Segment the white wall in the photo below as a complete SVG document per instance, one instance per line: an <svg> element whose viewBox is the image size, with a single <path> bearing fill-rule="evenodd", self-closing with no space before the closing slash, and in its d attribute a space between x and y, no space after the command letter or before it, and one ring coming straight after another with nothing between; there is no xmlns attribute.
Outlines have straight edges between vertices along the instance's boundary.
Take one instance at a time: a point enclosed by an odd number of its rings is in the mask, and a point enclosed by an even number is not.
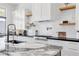
<svg viewBox="0 0 79 59"><path fill-rule="evenodd" d="M64 26L58 25L64 20L68 20L70 22L75 22L75 10L73 10L65 11L61 12L58 7L62 4L52 4L51 14L52 16L51 20L53 21L47 22L36 23L35 31L37 28L39 35L46 35L58 37L58 32L67 32L67 37L70 38L76 38L76 32L75 25ZM52 29L48 30L47 31L47 27L52 27ZM33 35L34 31L34 29L32 33Z"/></svg>
<svg viewBox="0 0 79 59"><path fill-rule="evenodd" d="M0 3L0 7L5 8L6 8L6 18L7 16L6 20L7 24L12 23L12 8L14 8L10 5L6 3Z"/></svg>
<svg viewBox="0 0 79 59"><path fill-rule="evenodd" d="M53 27L54 25L53 29L54 27L54 31L52 31L56 33L52 34L57 37L58 36L58 32L66 32L67 33L67 37L70 38L76 38L76 31L74 27L76 26L72 25L67 26L59 25L61 21L60 20L55 22L54 21Z"/></svg>
<svg viewBox="0 0 79 59"><path fill-rule="evenodd" d="M16 9L18 10L15 10L15 12L13 16L14 16L13 20L14 19L13 21L16 26L17 29L24 29L24 18L25 20L24 15L24 10L20 9Z"/></svg>
<svg viewBox="0 0 79 59"><path fill-rule="evenodd" d="M0 3L0 7L2 8L6 8L6 27L7 29L7 25L13 23L12 13L12 9L13 9L12 5L11 5L7 3Z"/></svg>
<svg viewBox="0 0 79 59"><path fill-rule="evenodd" d="M5 34L6 24L6 19L5 18L1 18L0 16L0 28L1 26L0 30L0 34Z"/></svg>
<svg viewBox="0 0 79 59"><path fill-rule="evenodd" d="M58 37L58 32L67 32L67 37L70 38L76 38L76 31L74 27L76 26L63 26L59 25L61 21L59 20L60 21L50 22L42 22L35 25L37 25L36 28L38 31L39 35L46 35L51 36ZM52 29L47 30L47 27L52 27ZM34 32L33 31L33 33L34 33Z"/></svg>
<svg viewBox="0 0 79 59"><path fill-rule="evenodd" d="M59 9L59 7L62 7L60 6L64 4L60 4L56 3L55 4L51 4L51 16L52 16L50 20L53 20L49 22L44 22L38 23L37 21L36 26L37 27L33 27L29 29L29 33L27 34L34 35L35 35L35 30L38 30L39 31L39 35L49 35L57 37L58 35L58 33L56 32L63 31L67 32L67 37L72 38L76 38L76 32L75 25L71 26L62 26L58 25L64 20L67 20L71 22L75 22L75 14L74 16L75 12L74 11L76 10L63 11L62 13ZM19 4L15 10L17 11L17 15L20 17L16 18L14 16L14 22L18 28L19 29L25 29L25 20L28 20L26 19L25 19L24 15L25 17L24 12L25 9L30 9L31 11L32 6L31 2L29 5L29 3L27 4ZM52 29L47 30L47 27L52 27ZM33 11L32 10L32 12L33 12Z"/></svg>
<svg viewBox="0 0 79 59"><path fill-rule="evenodd" d="M13 17L14 15L13 20L13 22L16 26L17 29L21 29L24 30L25 28L25 22L26 24L25 20L27 20L25 16L25 12L27 9L31 9L31 4L30 3L24 4L21 3L19 4L18 5L13 12Z"/></svg>
<svg viewBox="0 0 79 59"><path fill-rule="evenodd" d="M79 31L79 4L77 2L76 7L76 30ZM76 36L79 40L79 32L76 32Z"/></svg>
<svg viewBox="0 0 79 59"><path fill-rule="evenodd" d="M54 21L59 20L61 13L59 9L60 6L62 6L62 3L52 3L51 6L51 19Z"/></svg>

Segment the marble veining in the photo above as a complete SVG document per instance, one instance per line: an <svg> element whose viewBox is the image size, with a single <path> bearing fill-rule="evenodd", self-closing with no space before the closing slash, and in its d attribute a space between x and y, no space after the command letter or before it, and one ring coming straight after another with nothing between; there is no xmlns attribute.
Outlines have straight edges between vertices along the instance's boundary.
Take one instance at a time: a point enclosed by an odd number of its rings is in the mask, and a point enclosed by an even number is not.
<svg viewBox="0 0 79 59"><path fill-rule="evenodd" d="M4 55L15 56L54 56L58 54L61 55L59 54L61 51L61 47L59 47L51 45L46 45L46 46L38 48L28 48L30 47L26 48L19 48L14 46L13 48L13 46L11 47L10 45L6 51L0 52Z"/></svg>
<svg viewBox="0 0 79 59"><path fill-rule="evenodd" d="M20 37L19 40L22 39L20 40L24 39L25 41L25 42L18 44L6 43L5 46L6 44L5 48L6 46L5 50L0 52L0 56L60 56L61 54L62 47L58 46L56 46L48 44L44 44L40 42L37 42L39 41L32 39L34 38L26 38ZM18 39L17 38L17 40L18 40ZM29 40L26 40L27 39Z"/></svg>

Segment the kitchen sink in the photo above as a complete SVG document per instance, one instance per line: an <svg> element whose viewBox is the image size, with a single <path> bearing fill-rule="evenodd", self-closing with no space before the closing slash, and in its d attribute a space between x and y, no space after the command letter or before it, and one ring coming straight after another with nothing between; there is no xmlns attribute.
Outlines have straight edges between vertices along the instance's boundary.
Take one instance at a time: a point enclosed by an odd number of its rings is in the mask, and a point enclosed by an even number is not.
<svg viewBox="0 0 79 59"><path fill-rule="evenodd" d="M8 43L19 44L19 43L23 43L23 41L15 40L9 40L9 42Z"/></svg>

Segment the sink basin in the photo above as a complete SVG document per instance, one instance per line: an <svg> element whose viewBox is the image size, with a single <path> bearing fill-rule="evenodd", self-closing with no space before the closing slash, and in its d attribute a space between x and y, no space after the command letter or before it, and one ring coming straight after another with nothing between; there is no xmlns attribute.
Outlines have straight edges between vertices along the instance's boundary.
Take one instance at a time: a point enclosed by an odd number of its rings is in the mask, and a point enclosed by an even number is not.
<svg viewBox="0 0 79 59"><path fill-rule="evenodd" d="M37 43L28 42L26 43L15 44L14 47L21 48L25 48L34 49L43 47L47 46L45 44L41 44Z"/></svg>
<svg viewBox="0 0 79 59"><path fill-rule="evenodd" d="M54 56L54 55L61 55L60 50L59 48L54 48L58 46L53 46L53 45L40 44L42 43L26 42L26 43L20 43L20 44L12 44L10 42L9 49L6 50L6 51L5 50L3 54L5 54L5 55L15 56L15 55L19 55L19 56L52 56L53 55ZM5 52L8 51L7 53ZM5 54L6 53L6 54Z"/></svg>
<svg viewBox="0 0 79 59"><path fill-rule="evenodd" d="M9 40L10 43L16 44L23 43L23 41L15 40Z"/></svg>

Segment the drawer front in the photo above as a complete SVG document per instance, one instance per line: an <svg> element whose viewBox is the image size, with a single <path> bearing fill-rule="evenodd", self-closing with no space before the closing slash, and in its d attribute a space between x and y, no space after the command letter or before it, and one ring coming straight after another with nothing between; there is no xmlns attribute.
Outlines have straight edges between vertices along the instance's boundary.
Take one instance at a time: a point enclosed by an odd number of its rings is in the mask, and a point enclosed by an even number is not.
<svg viewBox="0 0 79 59"><path fill-rule="evenodd" d="M48 43L51 44L55 44L55 41L53 40L48 40Z"/></svg>
<svg viewBox="0 0 79 59"><path fill-rule="evenodd" d="M5 42L0 42L0 51L5 49Z"/></svg>
<svg viewBox="0 0 79 59"><path fill-rule="evenodd" d="M64 45L63 41L55 40L48 40L49 44L60 46L64 46Z"/></svg>
<svg viewBox="0 0 79 59"><path fill-rule="evenodd" d="M61 54L63 56L79 56L79 51L75 51L70 49L62 49Z"/></svg>
<svg viewBox="0 0 79 59"><path fill-rule="evenodd" d="M79 52L79 43L78 42L74 42L62 41L55 40L51 40L50 39L49 44L60 46L62 46L64 48L62 49L69 50L76 53L77 52Z"/></svg>
<svg viewBox="0 0 79 59"><path fill-rule="evenodd" d="M78 50L79 52L79 43L73 42L64 42L64 44L63 44L65 48L68 48L74 50Z"/></svg>
<svg viewBox="0 0 79 59"><path fill-rule="evenodd" d="M64 41L52 40L48 42L53 45L62 46L63 47L62 51L62 55L67 56L79 56L79 43L75 42L70 42Z"/></svg>

